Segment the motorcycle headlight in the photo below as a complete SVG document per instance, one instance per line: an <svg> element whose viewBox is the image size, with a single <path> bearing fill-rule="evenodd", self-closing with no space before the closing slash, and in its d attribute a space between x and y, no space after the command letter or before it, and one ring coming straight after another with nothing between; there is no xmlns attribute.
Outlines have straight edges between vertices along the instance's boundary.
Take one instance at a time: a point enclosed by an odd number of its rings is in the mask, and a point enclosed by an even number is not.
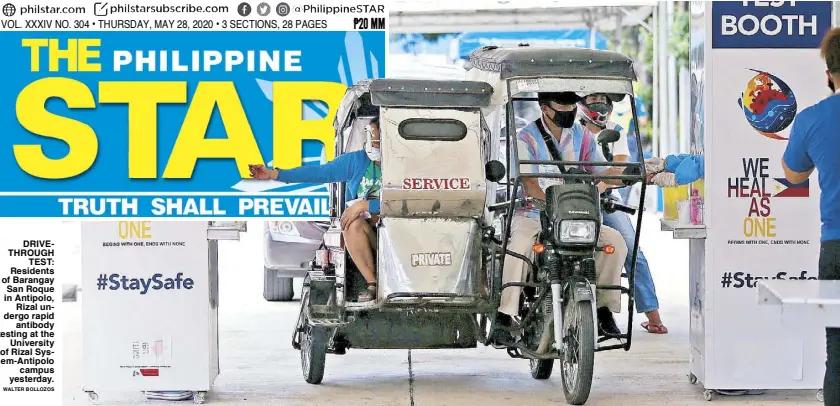
<svg viewBox="0 0 840 406"><path fill-rule="evenodd" d="M562 243L594 243L596 239L596 225L594 221L588 220L561 220L559 226L558 240Z"/></svg>

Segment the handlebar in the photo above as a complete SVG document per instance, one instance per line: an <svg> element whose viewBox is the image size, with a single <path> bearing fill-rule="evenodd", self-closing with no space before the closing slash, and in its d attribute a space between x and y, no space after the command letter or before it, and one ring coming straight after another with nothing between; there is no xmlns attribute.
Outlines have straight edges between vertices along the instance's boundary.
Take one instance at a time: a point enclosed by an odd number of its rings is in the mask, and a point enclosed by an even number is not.
<svg viewBox="0 0 840 406"><path fill-rule="evenodd" d="M632 215L636 215L637 209L620 203L612 199L610 193L608 192L601 196L601 205L603 210L610 213L617 211L623 212ZM546 210L546 203L544 200L531 197L527 197L523 199L521 198L515 199L515 204L527 202L533 203L538 209L542 211ZM488 211L495 212L509 207L510 201L496 203L488 206Z"/></svg>
<svg viewBox="0 0 840 406"><path fill-rule="evenodd" d="M633 185L634 183L646 181L646 175L644 172L643 164L627 162L607 162L585 161L563 161L541 160L521 160L518 165L542 165L565 166L573 166L564 173L520 173L518 177L522 178L526 177L535 178L549 178L562 179L567 182L591 182L607 180L619 180L627 186ZM605 167L623 167L624 169L621 175L597 174L591 174L581 169L580 166Z"/></svg>
<svg viewBox="0 0 840 406"><path fill-rule="evenodd" d="M525 202L530 202L534 204L537 208L541 210L545 210L547 206L544 200L530 197L523 198L525 199L520 198L514 199L514 204L519 204ZM487 206L487 209L492 212L500 211L509 207L510 201L503 202L492 204Z"/></svg>
<svg viewBox="0 0 840 406"><path fill-rule="evenodd" d="M637 210L633 207L627 206L612 199L611 194L608 192L601 196L601 203L602 207L606 212L611 213L618 211L626 213L632 215L636 214Z"/></svg>

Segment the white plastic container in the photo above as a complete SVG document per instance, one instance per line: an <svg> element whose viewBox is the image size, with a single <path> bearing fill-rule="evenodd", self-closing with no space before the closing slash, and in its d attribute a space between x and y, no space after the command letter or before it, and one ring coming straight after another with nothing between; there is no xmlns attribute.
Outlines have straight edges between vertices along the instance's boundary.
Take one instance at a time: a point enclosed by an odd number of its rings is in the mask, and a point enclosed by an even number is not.
<svg viewBox="0 0 840 406"><path fill-rule="evenodd" d="M115 222L86 222L82 224L82 284L84 389L92 400L97 400L97 392L118 391L167 391L186 390L196 392L196 402L201 403L219 373L218 350L218 239L237 239L243 228L237 223L214 228L207 221Z"/></svg>

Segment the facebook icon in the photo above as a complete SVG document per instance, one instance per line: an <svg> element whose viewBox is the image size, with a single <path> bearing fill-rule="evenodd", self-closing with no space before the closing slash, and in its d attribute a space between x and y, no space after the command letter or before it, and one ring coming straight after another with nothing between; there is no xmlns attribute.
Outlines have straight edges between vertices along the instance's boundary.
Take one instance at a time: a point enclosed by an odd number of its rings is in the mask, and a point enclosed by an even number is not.
<svg viewBox="0 0 840 406"><path fill-rule="evenodd" d="M238 13L243 17L244 17L248 16L251 12L251 7L249 3L243 2L238 7Z"/></svg>

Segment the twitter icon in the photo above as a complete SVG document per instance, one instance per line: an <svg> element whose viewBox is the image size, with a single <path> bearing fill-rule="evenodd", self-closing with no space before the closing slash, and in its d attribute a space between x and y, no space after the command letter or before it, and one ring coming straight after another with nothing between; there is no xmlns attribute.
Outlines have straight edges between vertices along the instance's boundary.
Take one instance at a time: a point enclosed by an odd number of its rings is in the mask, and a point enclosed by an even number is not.
<svg viewBox="0 0 840 406"><path fill-rule="evenodd" d="M265 2L263 2L258 5L257 9L257 13L261 16L266 16L270 13L271 9L270 5Z"/></svg>

